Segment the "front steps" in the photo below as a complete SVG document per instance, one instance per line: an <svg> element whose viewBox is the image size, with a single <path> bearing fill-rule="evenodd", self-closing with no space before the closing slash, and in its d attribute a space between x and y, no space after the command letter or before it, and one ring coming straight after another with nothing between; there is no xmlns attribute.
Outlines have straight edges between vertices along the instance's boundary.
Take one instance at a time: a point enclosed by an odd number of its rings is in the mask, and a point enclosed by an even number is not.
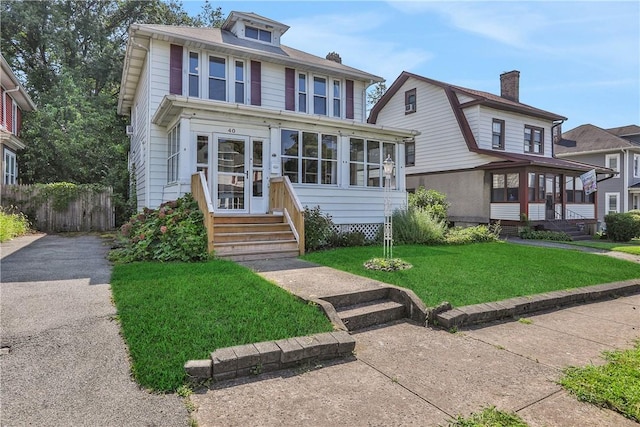
<svg viewBox="0 0 640 427"><path fill-rule="evenodd" d="M216 257L237 261L243 261L278 258L290 258L299 256L299 246L291 229L283 215L275 215L266 214L262 215L216 215L214 221L214 253Z"/></svg>
<svg viewBox="0 0 640 427"><path fill-rule="evenodd" d="M586 229L585 224L579 224L563 221L556 221L544 223L544 228L547 230L566 233L574 241L581 241L590 240L594 237L587 233Z"/></svg>
<svg viewBox="0 0 640 427"><path fill-rule="evenodd" d="M384 324L407 317L407 310L402 303L391 300L391 290L387 288L374 289L346 294L323 297L321 299L330 303L335 309L338 316L349 331L354 331L373 326Z"/></svg>

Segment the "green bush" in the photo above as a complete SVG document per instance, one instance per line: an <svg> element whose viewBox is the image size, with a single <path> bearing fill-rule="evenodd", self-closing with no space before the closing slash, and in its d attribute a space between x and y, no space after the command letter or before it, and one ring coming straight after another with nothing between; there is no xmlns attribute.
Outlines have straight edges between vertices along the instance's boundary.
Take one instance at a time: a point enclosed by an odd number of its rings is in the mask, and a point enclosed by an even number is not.
<svg viewBox="0 0 640 427"><path fill-rule="evenodd" d="M423 209L410 206L406 209L395 210L392 216L393 228L393 239L395 244L437 244L445 242L446 224L427 209ZM382 226L379 232L378 240L382 240Z"/></svg>
<svg viewBox="0 0 640 427"><path fill-rule="evenodd" d="M203 223L203 215L192 195L188 194L177 200L165 203L156 210L146 208L140 213L134 216L120 228L119 239L122 247L112 250L109 255L109 259L114 262L123 263L138 261L157 261L164 262L173 261L194 262L208 259L206 230Z"/></svg>
<svg viewBox="0 0 640 427"><path fill-rule="evenodd" d="M631 212L627 213L616 213L605 215L606 232L609 239L616 242L627 242L636 237L640 237L640 215Z"/></svg>
<svg viewBox="0 0 640 427"><path fill-rule="evenodd" d="M343 247L364 246L368 243L365 234L361 232L346 232L344 233L335 233L329 238L328 247Z"/></svg>
<svg viewBox="0 0 640 427"><path fill-rule="evenodd" d="M480 225L472 227L460 228L462 227L456 227L448 230L446 237L446 244L466 244L498 241L501 229L500 224L496 223L488 226L484 225Z"/></svg>
<svg viewBox="0 0 640 427"><path fill-rule="evenodd" d="M450 205L446 200L446 195L437 191L432 189L426 190L424 186L420 186L415 193L409 193L409 206L415 208L425 210L430 213L433 217L442 222L447 222L448 214L448 209Z"/></svg>
<svg viewBox="0 0 640 427"><path fill-rule="evenodd" d="M11 209L6 209L0 206L0 243L28 233L30 229L30 224L26 216L19 212L13 213Z"/></svg>
<svg viewBox="0 0 640 427"><path fill-rule="evenodd" d="M563 232L558 232L546 230L535 230L527 227L519 233L519 237L523 239L540 240L563 241L572 241L571 237L567 234Z"/></svg>
<svg viewBox="0 0 640 427"><path fill-rule="evenodd" d="M305 247L305 251L312 251L331 246L331 243L336 240L333 221L330 215L322 213L319 205L313 208L305 207L304 212Z"/></svg>

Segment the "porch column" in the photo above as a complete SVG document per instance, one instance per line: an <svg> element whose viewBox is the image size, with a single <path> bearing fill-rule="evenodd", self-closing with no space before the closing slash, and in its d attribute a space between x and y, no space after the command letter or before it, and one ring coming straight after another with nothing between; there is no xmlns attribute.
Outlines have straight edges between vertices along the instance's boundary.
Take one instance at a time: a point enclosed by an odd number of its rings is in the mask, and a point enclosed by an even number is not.
<svg viewBox="0 0 640 427"><path fill-rule="evenodd" d="M519 198L520 204L520 218L522 218L522 214L524 214L528 217L528 173L526 169L522 169L519 173L519 190L520 200Z"/></svg>
<svg viewBox="0 0 640 427"><path fill-rule="evenodd" d="M192 141L190 127L190 120L186 118L180 118L180 129L179 166L178 165L179 175L178 179L180 183L190 186L191 176L195 171L195 165L192 160L192 156L195 160L195 154L193 150L194 141Z"/></svg>

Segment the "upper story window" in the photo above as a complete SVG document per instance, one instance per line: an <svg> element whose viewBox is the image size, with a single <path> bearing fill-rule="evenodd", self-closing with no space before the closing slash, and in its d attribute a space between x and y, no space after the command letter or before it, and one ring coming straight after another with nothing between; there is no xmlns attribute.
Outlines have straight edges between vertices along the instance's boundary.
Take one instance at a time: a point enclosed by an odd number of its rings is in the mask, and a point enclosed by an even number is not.
<svg viewBox="0 0 640 427"><path fill-rule="evenodd" d="M189 65L188 88L188 95L194 97L199 97L199 69L200 71L199 62L199 54L195 52L189 52Z"/></svg>
<svg viewBox="0 0 640 427"><path fill-rule="evenodd" d="M492 148L495 149L504 150L505 146L505 120L493 119L492 126Z"/></svg>
<svg viewBox="0 0 640 427"><path fill-rule="evenodd" d="M405 143L405 165L408 166L415 166L415 141L411 141L413 142L409 142Z"/></svg>
<svg viewBox="0 0 640 427"><path fill-rule="evenodd" d="M333 80L333 108L332 115L335 117L341 117L341 85L339 80Z"/></svg>
<svg viewBox="0 0 640 427"><path fill-rule="evenodd" d="M235 61L235 102L245 104L245 70L243 61Z"/></svg>
<svg viewBox="0 0 640 427"><path fill-rule="evenodd" d="M543 130L542 128L525 125L524 132L524 151L528 153L539 154L544 154L544 145Z"/></svg>
<svg viewBox="0 0 640 427"><path fill-rule="evenodd" d="M307 79L306 74L300 73L298 76L298 112L307 112Z"/></svg>
<svg viewBox="0 0 640 427"><path fill-rule="evenodd" d="M268 43L272 43L272 32L267 30L257 28L249 26L245 26L245 37Z"/></svg>
<svg viewBox="0 0 640 427"><path fill-rule="evenodd" d="M215 100L226 101L226 60L223 58L209 56L209 99Z"/></svg>
<svg viewBox="0 0 640 427"><path fill-rule="evenodd" d="M618 153L614 154L606 154L605 157L605 167L606 167L615 171L616 173L613 178L619 178L620 176L619 171L620 173L620 155L621 154Z"/></svg>
<svg viewBox="0 0 640 427"><path fill-rule="evenodd" d="M290 178L291 183L317 184L336 185L338 165L337 158L337 136L317 133L282 129L281 134L282 173Z"/></svg>
<svg viewBox="0 0 640 427"><path fill-rule="evenodd" d="M327 79L320 77L314 77L313 81L314 83L314 114L323 115L327 115Z"/></svg>
<svg viewBox="0 0 640 427"><path fill-rule="evenodd" d="M408 114L413 113L417 111L417 103L416 90L415 88L405 92L405 114Z"/></svg>
<svg viewBox="0 0 640 427"><path fill-rule="evenodd" d="M634 154L634 158L633 162L634 168L634 177L636 178L640 178L640 155L638 154Z"/></svg>
<svg viewBox="0 0 640 427"><path fill-rule="evenodd" d="M350 186L375 187L384 187L383 164L388 155L396 163L396 144L383 142L372 140L366 140L358 138L350 138ZM392 177L391 187L395 188L395 181Z"/></svg>

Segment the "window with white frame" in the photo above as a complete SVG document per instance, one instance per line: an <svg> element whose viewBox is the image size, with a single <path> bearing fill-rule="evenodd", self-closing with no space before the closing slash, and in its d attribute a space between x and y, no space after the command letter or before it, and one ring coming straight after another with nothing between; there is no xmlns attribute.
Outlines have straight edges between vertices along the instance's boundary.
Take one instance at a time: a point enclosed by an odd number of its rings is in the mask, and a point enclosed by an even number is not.
<svg viewBox="0 0 640 427"><path fill-rule="evenodd" d="M337 156L337 136L326 134L283 129L281 133L281 157L283 174L289 177L291 183L337 185L337 171L338 167Z"/></svg>
<svg viewBox="0 0 640 427"><path fill-rule="evenodd" d="M209 56L209 99L213 100L226 101L226 60L223 58L213 56Z"/></svg>
<svg viewBox="0 0 640 427"><path fill-rule="evenodd" d="M168 136L168 147L167 170L167 183L177 182L179 177L179 163L180 141L180 126L179 124L169 131Z"/></svg>
<svg viewBox="0 0 640 427"><path fill-rule="evenodd" d="M236 60L235 63L235 102L243 104L245 103L245 74L244 62Z"/></svg>
<svg viewBox="0 0 640 427"><path fill-rule="evenodd" d="M620 155L621 154L618 153L614 154L606 154L605 157L605 167L606 167L615 171L616 173L613 178L619 178L620 176L619 171L620 173Z"/></svg>
<svg viewBox="0 0 640 427"><path fill-rule="evenodd" d="M634 154L633 160L634 176L636 178L640 178L640 154Z"/></svg>
<svg viewBox="0 0 640 427"><path fill-rule="evenodd" d="M620 213L619 198L619 193L605 193L605 214Z"/></svg>
<svg viewBox="0 0 640 427"><path fill-rule="evenodd" d="M307 113L307 78L306 74L300 73L298 75L298 111Z"/></svg>
<svg viewBox="0 0 640 427"><path fill-rule="evenodd" d="M335 117L341 117L341 85L339 80L333 80L333 108L332 115Z"/></svg>
<svg viewBox="0 0 640 427"><path fill-rule="evenodd" d="M10 150L6 149L4 151L4 177L3 182L8 185L15 184L17 179L17 166L16 153Z"/></svg>
<svg viewBox="0 0 640 427"><path fill-rule="evenodd" d="M396 163L396 144L372 140L368 140L357 138L350 138L350 186L373 187L384 187L383 164L384 160L389 156ZM395 180L392 178L391 187L395 187Z"/></svg>
<svg viewBox="0 0 640 427"><path fill-rule="evenodd" d="M245 26L245 36L252 39L268 43L272 43L272 35L271 31L249 26Z"/></svg>
<svg viewBox="0 0 640 427"><path fill-rule="evenodd" d="M327 79L322 77L314 77L313 80L314 106L314 114L323 115L327 115Z"/></svg>
<svg viewBox="0 0 640 427"><path fill-rule="evenodd" d="M188 93L190 97L199 97L199 69L200 71L199 62L199 54L195 52L189 52L189 64L188 71L189 69L188 78Z"/></svg>
<svg viewBox="0 0 640 427"><path fill-rule="evenodd" d="M539 154L544 154L544 145L543 130L542 128L526 125L525 124L524 131L524 151L528 153Z"/></svg>

